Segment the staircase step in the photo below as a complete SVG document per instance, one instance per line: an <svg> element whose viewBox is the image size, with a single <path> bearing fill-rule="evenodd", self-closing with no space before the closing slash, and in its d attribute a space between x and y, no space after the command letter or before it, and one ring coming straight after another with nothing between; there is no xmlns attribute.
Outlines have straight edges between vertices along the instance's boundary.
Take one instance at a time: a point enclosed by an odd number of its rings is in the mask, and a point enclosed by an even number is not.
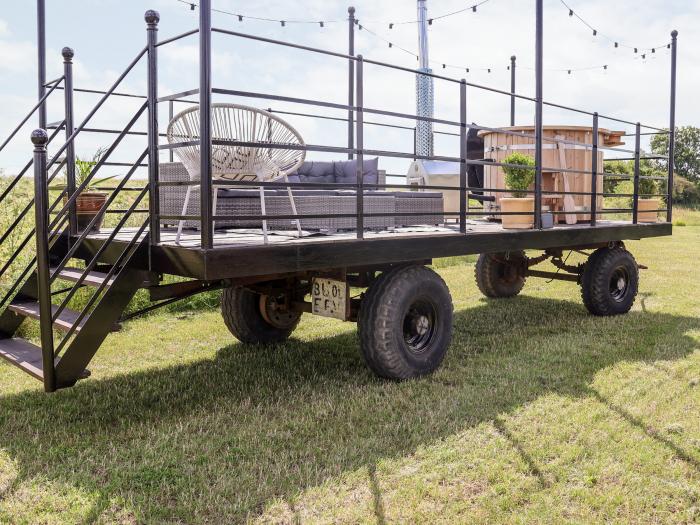
<svg viewBox="0 0 700 525"><path fill-rule="evenodd" d="M41 348L23 339L17 338L0 339L0 357L23 370L38 379L43 380L43 365Z"/></svg>
<svg viewBox="0 0 700 525"><path fill-rule="evenodd" d="M15 301L8 306L10 310L20 315L38 320L40 319L40 310L38 301ZM54 323L55 328L68 332L73 326L81 313L65 308L64 308L59 317ZM74 333L79 332L89 316L85 315L80 324L76 329ZM53 316L58 309L58 305L52 305Z"/></svg>
<svg viewBox="0 0 700 525"><path fill-rule="evenodd" d="M103 284L107 278L107 274L105 273L94 271L90 271L81 284L97 288ZM85 271L81 269L71 268L64 268L59 274L60 279L77 283ZM114 283L115 277L111 277L104 288L105 290L111 286ZM51 274L53 275L57 269L51 268Z"/></svg>

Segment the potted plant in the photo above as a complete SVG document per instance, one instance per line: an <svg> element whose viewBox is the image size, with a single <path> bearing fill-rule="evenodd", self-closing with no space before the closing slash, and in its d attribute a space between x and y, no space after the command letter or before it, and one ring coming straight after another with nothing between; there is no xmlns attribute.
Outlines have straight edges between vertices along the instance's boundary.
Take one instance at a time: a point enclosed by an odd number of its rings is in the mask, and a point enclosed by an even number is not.
<svg viewBox="0 0 700 525"><path fill-rule="evenodd" d="M101 211L105 204L108 194L94 189L98 183L103 183L118 176L114 175L106 178L97 179L93 177L84 187L75 202L77 221L77 226L79 231L84 231L97 214ZM103 156L106 150L99 148L90 160L85 160L77 157L75 161L75 169L76 187L80 188L89 179L90 175ZM91 231L99 231L103 223L104 215L92 225ZM67 194L64 198L64 203L66 203L69 197Z"/></svg>
<svg viewBox="0 0 700 525"><path fill-rule="evenodd" d="M535 162L532 157L516 152L507 156L502 162L511 166L503 166L506 187L512 192L512 197L502 198L500 201L502 214L502 226L506 229L530 229L534 227L534 197L528 196L527 192L534 183L535 175ZM510 213L519 213L523 215L510 215Z"/></svg>

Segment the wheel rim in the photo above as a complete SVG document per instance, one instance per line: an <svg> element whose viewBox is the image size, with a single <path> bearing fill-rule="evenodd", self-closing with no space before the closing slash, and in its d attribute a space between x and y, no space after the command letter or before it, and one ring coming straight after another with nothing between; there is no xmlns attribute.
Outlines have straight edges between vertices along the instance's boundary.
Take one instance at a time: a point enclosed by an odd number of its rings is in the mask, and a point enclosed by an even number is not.
<svg viewBox="0 0 700 525"><path fill-rule="evenodd" d="M409 351L414 354L418 355L424 353L434 338L436 332L437 320L437 311L432 302L426 299L419 299L411 304L404 317L403 326L403 337Z"/></svg>
<svg viewBox="0 0 700 525"><path fill-rule="evenodd" d="M512 284L516 282L520 277L517 266L513 260L507 261L501 260L501 258L494 258L498 264L497 265L497 274L499 281L505 284Z"/></svg>
<svg viewBox="0 0 700 525"><path fill-rule="evenodd" d="M275 328L285 330L293 327L298 319L298 313L289 310L281 309L280 304L275 297L264 295L260 295L260 311L266 322Z"/></svg>
<svg viewBox="0 0 700 525"><path fill-rule="evenodd" d="M617 267L611 275L609 285L610 294L613 300L619 303L624 301L628 293L630 285L630 278L629 273L624 266Z"/></svg>

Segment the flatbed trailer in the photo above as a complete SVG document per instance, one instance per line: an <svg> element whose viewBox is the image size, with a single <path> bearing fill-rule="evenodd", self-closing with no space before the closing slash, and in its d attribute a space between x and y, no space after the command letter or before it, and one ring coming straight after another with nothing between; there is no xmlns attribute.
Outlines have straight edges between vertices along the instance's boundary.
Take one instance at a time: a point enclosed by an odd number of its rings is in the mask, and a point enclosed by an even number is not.
<svg viewBox="0 0 700 525"><path fill-rule="evenodd" d="M635 127L633 190L630 209L598 209L597 178L610 175L596 163L599 143L574 145L591 152L591 208L587 223L543 225L542 134L542 46L538 45L537 97L527 97L437 75L343 54L211 27L210 0L199 1L200 28L159 42L155 36L160 18L154 10L146 13L148 43L80 125L74 123L73 96L81 91L72 84L72 49L63 49L65 74L55 81L41 84L46 89L29 117L41 109L60 84L65 98L65 113L55 125L46 123L32 134L34 153L32 164L35 186L33 214L37 226L0 271L1 278L26 246L37 251L33 262L14 274L0 305L0 356L40 380L48 393L69 386L90 375L87 367L108 334L130 318L206 291L223 289L221 306L224 322L236 338L247 344L277 344L289 338L305 312L358 323L361 351L367 365L379 376L396 380L420 377L439 368L452 338L453 307L449 291L440 276L429 267L433 259L478 254L475 277L482 294L495 299L518 296L528 278L557 279L579 283L586 308L596 316L628 313L637 295L640 267L624 245L625 241L672 235L673 163L669 160L665 191L657 195L666 200L663 222L644 223L639 220L641 143L644 134L668 134L670 146L668 159L673 159L677 33L672 34L671 126L667 130L552 104L548 105L590 116L594 132L602 118ZM225 140L205 132L189 143L161 144L158 105L181 103L192 104L190 97L198 95L202 131L210 120L213 94L308 105L347 112L348 146L302 145L304 151L346 154L358 161L357 185L352 185L357 204L355 230L321 235L293 230L268 232L261 229L217 228L213 194L220 184L210 178L213 146L278 149L273 143ZM466 158L467 129L496 129L467 122L466 114L466 88L493 91L534 103L536 152L533 229L507 230L470 205L470 199L495 188L470 187L467 176L468 165L485 165L487 161ZM212 32L344 60L350 65L349 103L341 104L211 87L211 40ZM371 231L364 226L363 198L368 191L403 188L400 184L364 185L362 158L369 156L448 161L460 163L460 209L443 212L455 221L424 228L391 228ZM398 72L431 77L458 86L461 113L455 121L369 108L363 105L364 63ZM460 145L460 156L420 156L412 152L370 150L363 145L365 114L455 126ZM159 180L160 156L196 144L202 149L201 177L181 184L200 188L200 215L167 216L160 211L159 191L173 185ZM106 204L82 225L78 221L77 202L99 170L114 163L112 155L142 116L148 120L147 147L116 187L110 189ZM165 96L158 96L157 55L160 47L197 34L200 41L200 88ZM117 137L84 183L75 183L75 139L91 131ZM87 124L108 98L116 96L140 97L144 102L122 130L95 130ZM147 95L126 95L116 89L141 60L148 65ZM27 318L39 321L41 340L37 345L16 335ZM152 305L139 312L124 314L132 298L140 289L148 289ZM50 188L58 172L66 168L67 182L56 199ZM70 309L77 290L93 290L79 311ZM584 252L588 257L583 265L567 265L566 251ZM199 227L181 232L164 221L198 221ZM115 198L131 190L129 210L114 210ZM298 189L299 183L257 182L252 186ZM542 1L537 0L537 44L542 42ZM132 176L141 166L148 170L148 179L142 188ZM63 131L66 141L49 155L48 145ZM303 220L306 215L264 216L259 219ZM7 232L0 232L5 240L31 208L31 203ZM112 212L117 224L100 227L103 218ZM550 260L558 271L542 271L536 266ZM1 203L24 173L20 174L0 196ZM357 24L352 9L348 25L351 36ZM564 176L577 171L561 167ZM335 185L315 183L319 190Z"/></svg>

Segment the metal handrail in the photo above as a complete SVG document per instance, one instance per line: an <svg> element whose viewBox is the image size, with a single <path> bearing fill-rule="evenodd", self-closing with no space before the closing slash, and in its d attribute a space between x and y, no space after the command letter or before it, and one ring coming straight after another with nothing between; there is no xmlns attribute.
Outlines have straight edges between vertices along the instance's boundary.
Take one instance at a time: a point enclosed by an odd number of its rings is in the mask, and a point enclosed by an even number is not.
<svg viewBox="0 0 700 525"><path fill-rule="evenodd" d="M54 156L47 167L50 169L56 161L66 150L69 146L88 124L92 118L103 105L109 97L113 95L116 89L137 64L146 53L147 49L145 46L137 55L113 84L106 92L85 118L81 124L75 129L67 139L65 143ZM146 105L144 103L144 110Z"/></svg>
<svg viewBox="0 0 700 525"><path fill-rule="evenodd" d="M435 73L431 73L389 63L357 56L294 43L220 28L212 28L211 31L245 39L268 43L334 57L356 62L363 60L365 63L424 76L453 83L460 84L463 80ZM536 103L538 102L537 98L522 95L515 93L465 81L467 86L518 99ZM587 115L593 117L597 113L543 100L542 104L548 106ZM599 118L629 125L636 125L637 123L614 117L598 114ZM663 128L647 125L641 125L645 128L660 132L666 132Z"/></svg>
<svg viewBox="0 0 700 525"><path fill-rule="evenodd" d="M0 237L0 246L4 243L7 238L13 233L15 229L22 221L29 212L34 204L35 200L33 197L26 206L17 216L12 223L8 228ZM66 163L64 160L55 171L53 175L49 179L49 184L53 181L63 167L64 167ZM66 191L64 190L62 194Z"/></svg>
<svg viewBox="0 0 700 525"><path fill-rule="evenodd" d="M0 307L4 308L8 300L12 297L15 292L24 281L30 272L34 270L37 259L35 255L28 265L3 298L0 302ZM49 251L58 239L59 239L62 232L62 228L68 223L68 219L66 216L57 229L50 232L51 237L50 238ZM10 259L13 263L14 260Z"/></svg>
<svg viewBox="0 0 700 525"><path fill-rule="evenodd" d="M37 110L43 106L48 99L50 95L54 92L58 84L56 84L40 98L39 102L37 103L25 118L21 120L20 124L13 130L9 136L0 146L0 152L7 146L20 130L28 121L34 114ZM66 78L63 76L58 79L58 83Z"/></svg>
<svg viewBox="0 0 700 525"><path fill-rule="evenodd" d="M25 166L3 190L2 194L0 194L0 205L16 185L24 176L29 169L33 164L33 158ZM63 126L59 126L49 137L48 145L58 134L61 130Z"/></svg>
<svg viewBox="0 0 700 525"><path fill-rule="evenodd" d="M94 167L89 175L76 189L73 195L69 197L63 208L58 214L59 217L68 211L73 206L80 195L91 182L95 175L122 141L126 134L130 130L146 109L147 104L143 104L121 134L117 138ZM53 228L55 222L51 224Z"/></svg>
<svg viewBox="0 0 700 525"><path fill-rule="evenodd" d="M75 283L72 290L66 296L57 308L52 316L52 322L56 321L67 306L74 295L99 261L100 256L104 253L136 208L141 202L148 192L148 187L145 187L141 193L137 197L127 212L123 215L118 224L95 254L91 260L86 266L80 277ZM57 269L52 276L51 280L55 279L62 270ZM106 284L110 277L106 277L103 284ZM79 324L80 321L76 321L75 325ZM84 231L88 232L91 230L87 229Z"/></svg>
<svg viewBox="0 0 700 525"><path fill-rule="evenodd" d="M34 226L30 231L0 270L0 276L4 275L4 274L14 262L14 261L35 234L37 229ZM49 213L52 213L55 208L58 204L65 193L65 190L64 190L49 209ZM60 227L60 225L64 222L60 221L56 225ZM54 226L49 231L55 231Z"/></svg>
<svg viewBox="0 0 700 525"><path fill-rule="evenodd" d="M78 238L71 246L62 260L55 268L54 272L50 277L51 284L55 281L59 274L66 266L69 261L74 255L79 247L89 234L91 230L103 216L107 209L119 194L121 190L131 178L142 161L148 155L146 150L140 156L131 169L120 182L115 191L108 197L100 211L92 218Z"/></svg>
<svg viewBox="0 0 700 525"><path fill-rule="evenodd" d="M128 257L130 258L133 254L135 245L139 240L141 236L150 222L150 217L143 224L107 273L103 282L97 288L93 295L82 310L73 324L54 351L55 355L59 355L63 348L70 338L75 332L80 324L87 315L89 310L95 303L104 289L106 288L108 282L114 277L116 270L124 261ZM102 245L106 247L111 240Z"/></svg>

